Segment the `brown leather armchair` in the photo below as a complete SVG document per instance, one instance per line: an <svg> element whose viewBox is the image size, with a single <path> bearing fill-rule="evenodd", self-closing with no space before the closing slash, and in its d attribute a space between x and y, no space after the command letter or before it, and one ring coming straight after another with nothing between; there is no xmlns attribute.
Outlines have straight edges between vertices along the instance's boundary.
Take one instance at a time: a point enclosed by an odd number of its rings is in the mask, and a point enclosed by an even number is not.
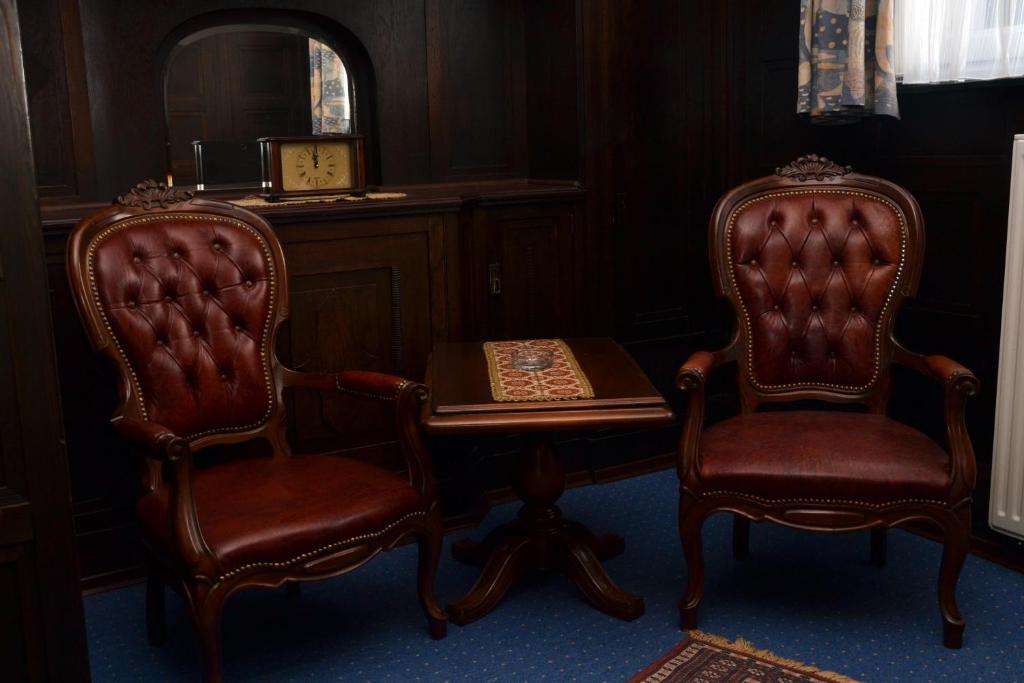
<svg viewBox="0 0 1024 683"><path fill-rule="evenodd" d="M694 628L703 590L702 523L715 511L734 512L734 554L745 556L749 522L766 520L801 529L830 532L872 529L873 561L883 562L885 529L919 519L938 525L945 538L938 593L946 647L961 647L964 623L955 601L955 588L970 541L970 500L975 483L975 459L964 421L965 398L976 393L980 384L971 372L946 357L917 355L904 349L892 336L893 320L904 298L916 293L924 252L923 220L917 202L905 189L881 179L858 174L811 154L763 178L733 189L719 200L710 222L709 249L716 294L729 298L737 319L735 337L724 350L694 353L678 372L676 385L688 394L688 414L679 445L678 474L681 482L680 533L688 566L688 585L680 605L682 629ZM940 383L945 399L946 449L914 429L885 417L893 362L908 366ZM711 370L731 361L737 363L741 414L704 430L704 387ZM864 404L867 412L789 410L757 412L760 405L801 399Z"/></svg>
<svg viewBox="0 0 1024 683"><path fill-rule="evenodd" d="M163 595L165 582L181 591L199 634L204 682L221 681L219 628L223 604L232 593L246 586L274 586L344 574L411 536L419 541L419 596L434 638L445 636L447 618L435 599L433 585L443 535L434 478L418 429L418 414L427 391L422 384L374 372L300 373L282 366L275 355L276 332L288 315L288 283L282 249L269 224L259 216L228 204L198 199L150 181L77 225L69 240L68 271L78 309L94 347L112 360L119 372L120 403L113 421L118 432L145 452L144 494L137 503L137 515L147 550L154 560L147 591L147 623L152 644L164 640ZM408 468L407 477L349 458L330 455L291 455L285 436L284 387L303 387L339 393L391 406ZM247 458L198 467L206 447L259 439L269 442L273 456Z"/></svg>

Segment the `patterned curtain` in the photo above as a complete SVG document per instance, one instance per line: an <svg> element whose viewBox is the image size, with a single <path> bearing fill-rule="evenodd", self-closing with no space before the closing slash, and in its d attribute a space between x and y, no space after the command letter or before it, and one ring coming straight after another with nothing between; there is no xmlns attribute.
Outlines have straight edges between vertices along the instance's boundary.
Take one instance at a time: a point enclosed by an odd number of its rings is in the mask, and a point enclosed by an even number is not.
<svg viewBox="0 0 1024 683"><path fill-rule="evenodd" d="M894 20L893 0L801 0L797 112L810 114L812 122L824 123L844 122L875 114L899 117L896 90L896 77L893 55Z"/></svg>
<svg viewBox="0 0 1024 683"><path fill-rule="evenodd" d="M310 68L310 90L313 134L352 134L352 111L347 70L341 59L330 47L313 39L309 39Z"/></svg>

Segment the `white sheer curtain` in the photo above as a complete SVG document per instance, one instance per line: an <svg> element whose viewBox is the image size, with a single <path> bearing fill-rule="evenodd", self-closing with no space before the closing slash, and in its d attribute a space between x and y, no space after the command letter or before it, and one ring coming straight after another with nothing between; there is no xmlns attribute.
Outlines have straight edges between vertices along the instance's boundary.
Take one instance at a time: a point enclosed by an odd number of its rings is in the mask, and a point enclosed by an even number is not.
<svg viewBox="0 0 1024 683"><path fill-rule="evenodd" d="M895 0L896 28L895 50L897 73L904 83L926 83L1004 78L1024 75L1024 0Z"/></svg>

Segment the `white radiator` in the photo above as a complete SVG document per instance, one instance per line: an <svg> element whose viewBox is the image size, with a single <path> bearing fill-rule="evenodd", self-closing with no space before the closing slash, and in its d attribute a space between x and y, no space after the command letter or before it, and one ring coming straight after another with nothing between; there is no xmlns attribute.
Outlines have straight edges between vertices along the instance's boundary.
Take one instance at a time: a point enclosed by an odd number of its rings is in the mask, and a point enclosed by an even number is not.
<svg viewBox="0 0 1024 683"><path fill-rule="evenodd" d="M1024 135L1016 135L1013 144L1011 181L998 376L989 522L994 529L1024 539L1024 357L1024 242Z"/></svg>

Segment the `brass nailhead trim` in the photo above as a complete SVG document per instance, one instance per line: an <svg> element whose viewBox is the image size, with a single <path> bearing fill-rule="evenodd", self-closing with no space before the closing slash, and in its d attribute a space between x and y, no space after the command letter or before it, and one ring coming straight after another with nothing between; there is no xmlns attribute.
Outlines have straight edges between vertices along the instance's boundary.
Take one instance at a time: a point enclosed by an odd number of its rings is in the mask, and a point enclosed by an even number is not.
<svg viewBox="0 0 1024 683"><path fill-rule="evenodd" d="M947 502L927 499L900 499L883 503L869 503L861 501L830 499L801 498L783 499L768 499L753 495L724 490L716 490L702 493L700 497L721 496L733 496L743 498L770 505L798 503L805 504L844 504L878 509L903 504L920 503L931 504L948 507Z"/></svg>
<svg viewBox="0 0 1024 683"><path fill-rule="evenodd" d="M750 381L756 388L767 392L801 388L809 389L819 388L858 393L868 390L876 383L880 373L882 336L885 318L902 278L905 264L907 233L904 215L896 205L882 196L860 191L833 189L803 189L774 192L748 200L736 208L731 212L726 234L727 251L730 281L740 303L747 343L747 374ZM866 384L859 386L844 385L829 383L791 383L775 385L763 385L755 378L753 359L753 337L750 316L735 278L735 265L733 258L732 231L739 213L752 204L781 196L805 195L808 194L830 194L862 197L883 203L893 211L898 220L900 231L900 254L896 276L887 294L879 316L875 331L875 356L872 376Z"/></svg>
<svg viewBox="0 0 1024 683"><path fill-rule="evenodd" d="M276 276L275 265L269 247L261 234L249 225L236 219L206 214L173 213L174 218L210 222L219 222L233 225L251 233L258 241L268 264L270 287L270 298L267 315L264 324L263 341L261 352L264 368L264 378L267 391L267 409L262 418L254 423L235 427L210 429L183 437L189 441L209 434L246 431L266 423L272 413L274 404L273 389L268 358L270 328L274 317L276 302ZM105 229L93 238L87 251L88 277L96 308L99 313L108 334L129 372L132 384L138 397L136 401L144 420L149 420L143 392L135 370L111 327L99 295L94 270L94 260L96 248L114 233L136 224L166 220L167 214L155 216L140 216L121 221Z"/></svg>
<svg viewBox="0 0 1024 683"><path fill-rule="evenodd" d="M376 532L367 533L351 537L347 539L322 546L314 550L303 553L283 562L263 562L249 563L220 576L218 580L223 580L255 568L283 568L313 557L323 552L356 542L382 536L390 530L408 520L418 516L425 516L427 511L419 511L407 514Z"/></svg>

